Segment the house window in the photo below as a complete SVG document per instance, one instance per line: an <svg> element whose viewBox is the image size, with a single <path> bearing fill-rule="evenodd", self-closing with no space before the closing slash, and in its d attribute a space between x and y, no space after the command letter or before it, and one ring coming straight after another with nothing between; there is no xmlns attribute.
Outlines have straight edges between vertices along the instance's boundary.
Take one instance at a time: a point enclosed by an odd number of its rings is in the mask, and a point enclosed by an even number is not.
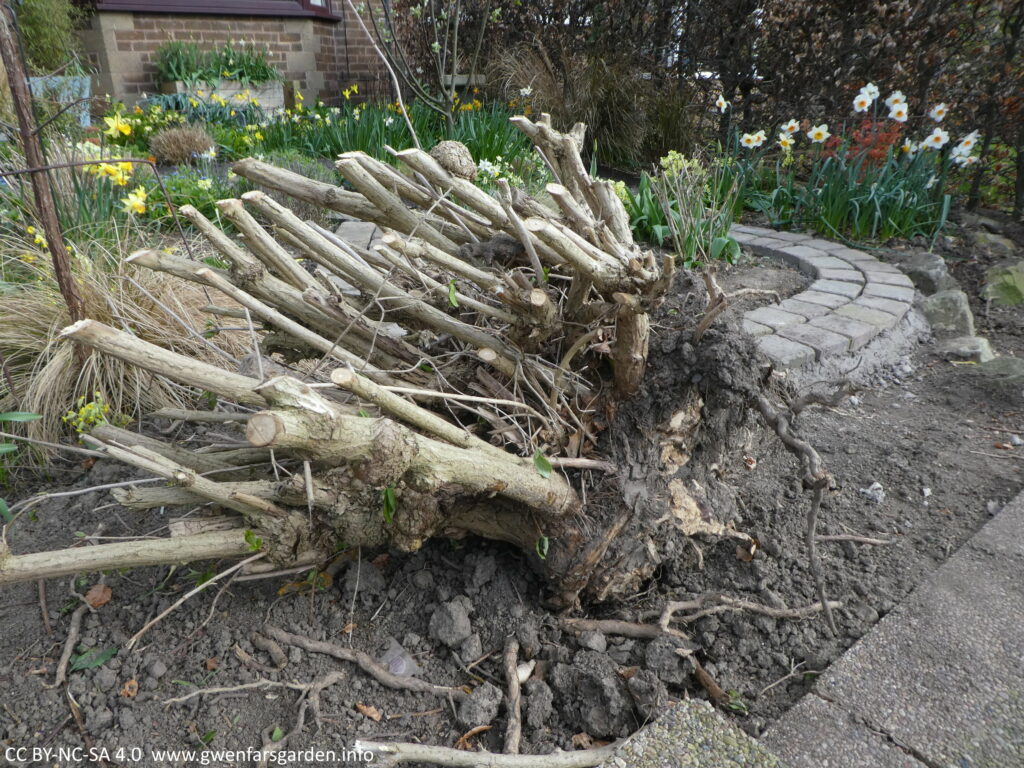
<svg viewBox="0 0 1024 768"><path fill-rule="evenodd" d="M332 0L149 0L96 0L95 5L97 11L121 11L165 13L232 15L269 16L313 16L336 20L341 19L332 10Z"/></svg>

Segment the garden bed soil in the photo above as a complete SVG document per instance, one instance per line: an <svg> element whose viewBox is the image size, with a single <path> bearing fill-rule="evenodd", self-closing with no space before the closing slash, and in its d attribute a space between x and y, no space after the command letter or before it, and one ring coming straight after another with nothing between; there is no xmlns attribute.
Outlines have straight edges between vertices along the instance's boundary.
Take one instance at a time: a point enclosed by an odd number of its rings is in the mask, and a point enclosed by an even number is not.
<svg viewBox="0 0 1024 768"><path fill-rule="evenodd" d="M582 732L597 741L625 736L656 715L665 698L707 697L688 665L665 638L648 641L592 632L577 636L544 608L545 588L521 554L497 543L433 540L415 554L363 552L342 561L331 583L314 592L285 578L230 584L218 600L219 584L191 599L148 632L134 652L122 651L99 667L71 673L68 689L84 716L84 734L76 727L63 689L48 689L76 602L65 578L46 583L52 634L44 630L35 583L1 588L0 744L76 748L86 739L108 749L257 749L268 734L292 730L299 694L279 687L227 692L168 706L164 702L204 687L230 687L263 679L307 682L332 669L345 675L321 695L322 729L308 722L287 748L340 749L358 739L418 741L450 747L475 724L494 725L470 741L500 752L507 716L490 684L503 691L502 652L510 636L519 639L521 658L539 662L533 678L524 686L523 753L571 749ZM886 614L1021 488L1024 448L1002 449L1014 434L1024 436L1021 392L987 385L974 368L942 362L926 339L884 367L857 373L864 389L837 409L810 409L799 418L800 432L819 452L841 486L824 500L819 532L885 538L890 544L823 543L819 548L828 594L844 604L836 613L839 635L832 636L820 615L802 620L783 620L741 612L711 615L685 627L698 660L730 697L726 712L755 736L806 693L815 676ZM623 429L653 430L664 393L695 380L714 413L701 430L695 454L715 514L761 542L753 560L743 560L731 538L681 539L654 576L634 594L612 604L586 606L577 616L634 620L672 600L720 593L771 606L803 607L818 600L802 542L809 498L800 488L796 462L728 390L742 381L722 381L723 374L754 380L748 341L736 334L736 317L766 297L744 297L695 349L683 320L698 306L700 293L683 289L656 318L648 390L623 409L609 433ZM112 504L107 490L41 501L9 537L17 552L66 547L102 527L104 536L159 534L172 511L134 513ZM114 649L189 589L210 564L106 574L113 600L83 620L81 647ZM478 687L468 706L441 696L387 689L350 664L291 646L283 670L252 642L264 621L296 634L383 657L389 650L419 668L418 676L435 684ZM90 466L61 460L34 486L25 485L8 499L124 481L133 471L101 459ZM743 287L771 288L789 296L805 284L799 273L764 262L747 260L719 275L727 292ZM995 349L1019 348L1020 336L993 322L987 331ZM862 492L875 482L885 491L883 501ZM255 659L261 671L240 660L236 648ZM138 694L125 695L127 682L138 682Z"/></svg>

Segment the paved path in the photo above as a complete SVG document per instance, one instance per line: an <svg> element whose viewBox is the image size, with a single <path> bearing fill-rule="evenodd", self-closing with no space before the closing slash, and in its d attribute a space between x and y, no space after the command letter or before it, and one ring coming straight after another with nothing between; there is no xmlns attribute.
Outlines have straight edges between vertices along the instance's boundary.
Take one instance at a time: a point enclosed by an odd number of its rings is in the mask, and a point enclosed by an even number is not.
<svg viewBox="0 0 1024 768"><path fill-rule="evenodd" d="M795 368L831 356L850 353L865 345L880 333L895 326L911 308L915 293L911 280L895 267L844 245L802 234L735 224L729 232L736 240L754 252L792 265L815 279L808 289L787 299L776 306L762 307L745 313L743 328L758 339L758 345L778 368Z"/></svg>
<svg viewBox="0 0 1024 768"><path fill-rule="evenodd" d="M812 691L767 731L761 741L791 768L1016 768L1024 767L1024 492L993 518L906 600L879 623L820 677Z"/></svg>

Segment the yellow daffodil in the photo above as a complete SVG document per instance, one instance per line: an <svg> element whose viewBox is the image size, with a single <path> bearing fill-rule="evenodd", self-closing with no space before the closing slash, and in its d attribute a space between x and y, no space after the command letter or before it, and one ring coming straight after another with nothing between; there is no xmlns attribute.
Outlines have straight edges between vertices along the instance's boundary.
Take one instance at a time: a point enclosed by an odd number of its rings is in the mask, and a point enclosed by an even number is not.
<svg viewBox="0 0 1024 768"><path fill-rule="evenodd" d="M125 212L132 214L144 214L146 211L146 201L147 195L145 189L140 186L126 197L121 199L120 201L124 207Z"/></svg>
<svg viewBox="0 0 1024 768"><path fill-rule="evenodd" d="M126 136L130 135L132 131L131 125L123 119L121 115L118 113L109 117L104 117L104 121L109 128L103 133L112 138L117 138L119 134Z"/></svg>
<svg viewBox="0 0 1024 768"><path fill-rule="evenodd" d="M791 119L783 126L782 130L791 135L799 131L800 127L798 121Z"/></svg>
<svg viewBox="0 0 1024 768"><path fill-rule="evenodd" d="M814 143L824 143L831 135L826 124L822 124L817 126L813 126L806 134L809 139Z"/></svg>
<svg viewBox="0 0 1024 768"><path fill-rule="evenodd" d="M949 139L948 133L937 127L929 136L922 141L922 146L933 149L940 149L945 146Z"/></svg>
<svg viewBox="0 0 1024 768"><path fill-rule="evenodd" d="M946 103L941 103L932 107L928 116L936 122L941 122L946 115L948 110Z"/></svg>
<svg viewBox="0 0 1024 768"><path fill-rule="evenodd" d="M779 134L778 140L777 142L778 146L784 150L789 151L794 146L795 142L791 135L783 132Z"/></svg>
<svg viewBox="0 0 1024 768"><path fill-rule="evenodd" d="M908 104L901 102L893 105L890 109L889 118L898 122L906 122L909 113Z"/></svg>
<svg viewBox="0 0 1024 768"><path fill-rule="evenodd" d="M295 93L295 98L296 102L302 104L300 103L304 101L304 98L301 92L301 91L296 90Z"/></svg>
<svg viewBox="0 0 1024 768"><path fill-rule="evenodd" d="M117 165L117 169L123 173L129 175L133 172L134 168L132 163L128 162L118 162Z"/></svg>

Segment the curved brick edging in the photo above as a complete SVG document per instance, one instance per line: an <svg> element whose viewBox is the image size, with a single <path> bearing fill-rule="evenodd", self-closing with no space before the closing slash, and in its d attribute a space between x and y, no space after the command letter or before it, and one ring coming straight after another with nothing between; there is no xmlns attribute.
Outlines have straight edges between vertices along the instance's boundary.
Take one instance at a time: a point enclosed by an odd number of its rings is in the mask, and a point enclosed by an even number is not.
<svg viewBox="0 0 1024 768"><path fill-rule="evenodd" d="M914 286L910 279L894 266L879 261L870 255L838 243L816 238L810 235L735 224L729 232L733 238L756 254L783 261L816 279L808 288L775 306L766 306L744 313L743 330L757 338L758 347L780 368L796 368L831 355L841 355L861 348L880 333L895 326L909 310L914 300Z"/></svg>

